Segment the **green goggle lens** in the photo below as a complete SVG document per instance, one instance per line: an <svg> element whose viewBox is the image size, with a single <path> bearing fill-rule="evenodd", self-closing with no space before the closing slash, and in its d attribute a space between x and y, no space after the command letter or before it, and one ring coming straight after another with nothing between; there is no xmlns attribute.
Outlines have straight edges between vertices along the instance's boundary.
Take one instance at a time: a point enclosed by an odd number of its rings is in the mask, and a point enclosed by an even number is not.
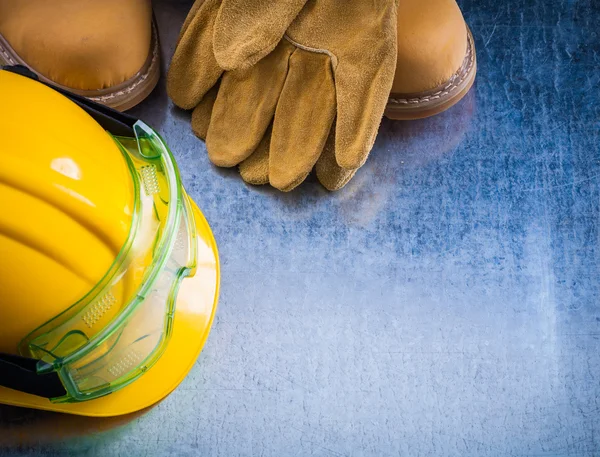
<svg viewBox="0 0 600 457"><path fill-rule="evenodd" d="M170 336L177 293L182 279L193 273L196 265L196 231L189 200L182 187L174 159L159 135L143 122L139 121L132 127L136 138L114 137L128 163L135 188L134 217L127 241L106 275L86 296L67 310L30 334L20 344L20 354L39 359L38 373L57 372L68 394L51 400L57 402L69 402L89 400L108 394L134 381L156 362L162 353Z"/></svg>

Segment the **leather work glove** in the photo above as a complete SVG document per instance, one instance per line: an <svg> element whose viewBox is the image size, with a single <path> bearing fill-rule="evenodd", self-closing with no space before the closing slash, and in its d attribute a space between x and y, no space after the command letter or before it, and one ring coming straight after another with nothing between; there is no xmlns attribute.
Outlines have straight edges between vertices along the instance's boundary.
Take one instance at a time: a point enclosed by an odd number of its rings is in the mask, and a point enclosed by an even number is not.
<svg viewBox="0 0 600 457"><path fill-rule="evenodd" d="M280 190L288 191L300 184L316 164L317 177L326 188L333 190L343 187L366 160L374 142L394 77L396 57L396 0L348 0L341 5L334 0L285 1L272 5L262 1L226 0L198 0L184 23L168 76L168 91L174 102L182 108L193 109L192 126L195 133L205 140L210 159L218 166L230 167L239 165L243 179L254 184L269 183Z"/></svg>

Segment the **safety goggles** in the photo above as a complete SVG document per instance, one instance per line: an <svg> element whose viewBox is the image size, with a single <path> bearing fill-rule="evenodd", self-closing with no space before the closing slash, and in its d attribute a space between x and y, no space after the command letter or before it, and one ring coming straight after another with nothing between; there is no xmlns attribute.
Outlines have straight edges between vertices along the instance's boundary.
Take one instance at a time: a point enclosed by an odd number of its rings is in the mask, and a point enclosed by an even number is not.
<svg viewBox="0 0 600 457"><path fill-rule="evenodd" d="M20 356L0 353L0 386L47 398L54 402L78 402L94 399L111 393L135 381L159 359L167 344L171 333L177 293L182 280L193 273L196 267L196 226L190 202L182 186L174 158L159 135L147 125L139 120L60 89L50 86L76 103L95 119L114 139L121 150L130 170L135 195L131 228L126 242L106 275L86 296L59 315L29 334L19 345ZM9 69L36 80L35 75L22 67L13 67Z"/></svg>

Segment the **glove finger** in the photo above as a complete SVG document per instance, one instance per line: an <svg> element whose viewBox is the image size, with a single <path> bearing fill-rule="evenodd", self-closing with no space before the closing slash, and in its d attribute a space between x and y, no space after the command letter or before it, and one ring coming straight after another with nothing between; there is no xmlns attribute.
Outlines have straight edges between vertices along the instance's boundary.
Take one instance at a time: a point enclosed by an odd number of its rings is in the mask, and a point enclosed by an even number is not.
<svg viewBox="0 0 600 457"><path fill-rule="evenodd" d="M352 169L360 168L365 162L374 143L391 89L395 71L397 55L396 48L396 27L395 4L390 2L389 11L380 13L388 19L380 31L382 35L379 48L370 52L359 48L356 55L346 55L339 58L339 63L335 71L337 103L336 150L337 163L343 168Z"/></svg>
<svg viewBox="0 0 600 457"><path fill-rule="evenodd" d="M269 176L271 185L283 191L291 190L301 183L311 171L323 149L335 116L336 97L330 58L326 55L297 49L290 58L288 75L279 100L273 123L273 131L270 148Z"/></svg>
<svg viewBox="0 0 600 457"><path fill-rule="evenodd" d="M250 1L246 0L223 0L215 25L214 40L214 51L217 61L222 68L229 70L247 68L253 65L272 51L282 39L285 32L291 23L303 7L307 0Z"/></svg>
<svg viewBox="0 0 600 457"><path fill-rule="evenodd" d="M196 0L190 9L181 28L177 43L178 46L180 39L185 33L191 22L202 5L206 3L206 0Z"/></svg>
<svg viewBox="0 0 600 457"><path fill-rule="evenodd" d="M206 139L206 144L210 159L216 166L229 167L237 165L255 151L273 118L279 97L288 72L288 60L295 47L283 40L272 53L249 69L227 72L223 75L219 91L214 105Z"/></svg>
<svg viewBox="0 0 600 457"><path fill-rule="evenodd" d="M240 175L245 182L255 185L263 185L269 183L269 150L271 138L272 127L270 125L263 138L255 151L245 160L239 166Z"/></svg>
<svg viewBox="0 0 600 457"><path fill-rule="evenodd" d="M335 155L335 128L332 127L321 156L317 162L315 167L318 180L327 190L333 191L338 190L345 186L356 173L357 169L350 170L340 167L337 163Z"/></svg>
<svg viewBox="0 0 600 457"><path fill-rule="evenodd" d="M170 97L176 105L184 109L192 109L197 105L208 90L215 85L223 71L216 62L212 49L212 40L214 24L221 0L206 0L202 2L198 0L186 20L171 62L167 77L167 91Z"/></svg>
<svg viewBox="0 0 600 457"><path fill-rule="evenodd" d="M216 83L205 95L200 102L192 112L191 123L192 129L195 135L205 141L210 123L213 108L219 89L219 83Z"/></svg>

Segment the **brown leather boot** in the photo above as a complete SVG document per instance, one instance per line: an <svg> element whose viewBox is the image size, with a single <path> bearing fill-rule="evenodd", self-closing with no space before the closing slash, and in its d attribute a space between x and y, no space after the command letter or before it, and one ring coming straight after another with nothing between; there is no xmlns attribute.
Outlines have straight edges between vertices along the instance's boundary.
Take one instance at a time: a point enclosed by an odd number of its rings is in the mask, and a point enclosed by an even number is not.
<svg viewBox="0 0 600 457"><path fill-rule="evenodd" d="M468 91L472 85L476 74L476 58L473 38L455 0L399 0L398 13L398 56L395 77L385 114L387 118L403 120L423 118L442 112L457 103Z"/></svg>
<svg viewBox="0 0 600 457"><path fill-rule="evenodd" d="M39 75L41 80L66 88L78 94L120 110L131 108L148 96L157 83L160 73L158 39L157 31L153 22L150 0L0 0L0 64L20 64L26 66Z"/></svg>

